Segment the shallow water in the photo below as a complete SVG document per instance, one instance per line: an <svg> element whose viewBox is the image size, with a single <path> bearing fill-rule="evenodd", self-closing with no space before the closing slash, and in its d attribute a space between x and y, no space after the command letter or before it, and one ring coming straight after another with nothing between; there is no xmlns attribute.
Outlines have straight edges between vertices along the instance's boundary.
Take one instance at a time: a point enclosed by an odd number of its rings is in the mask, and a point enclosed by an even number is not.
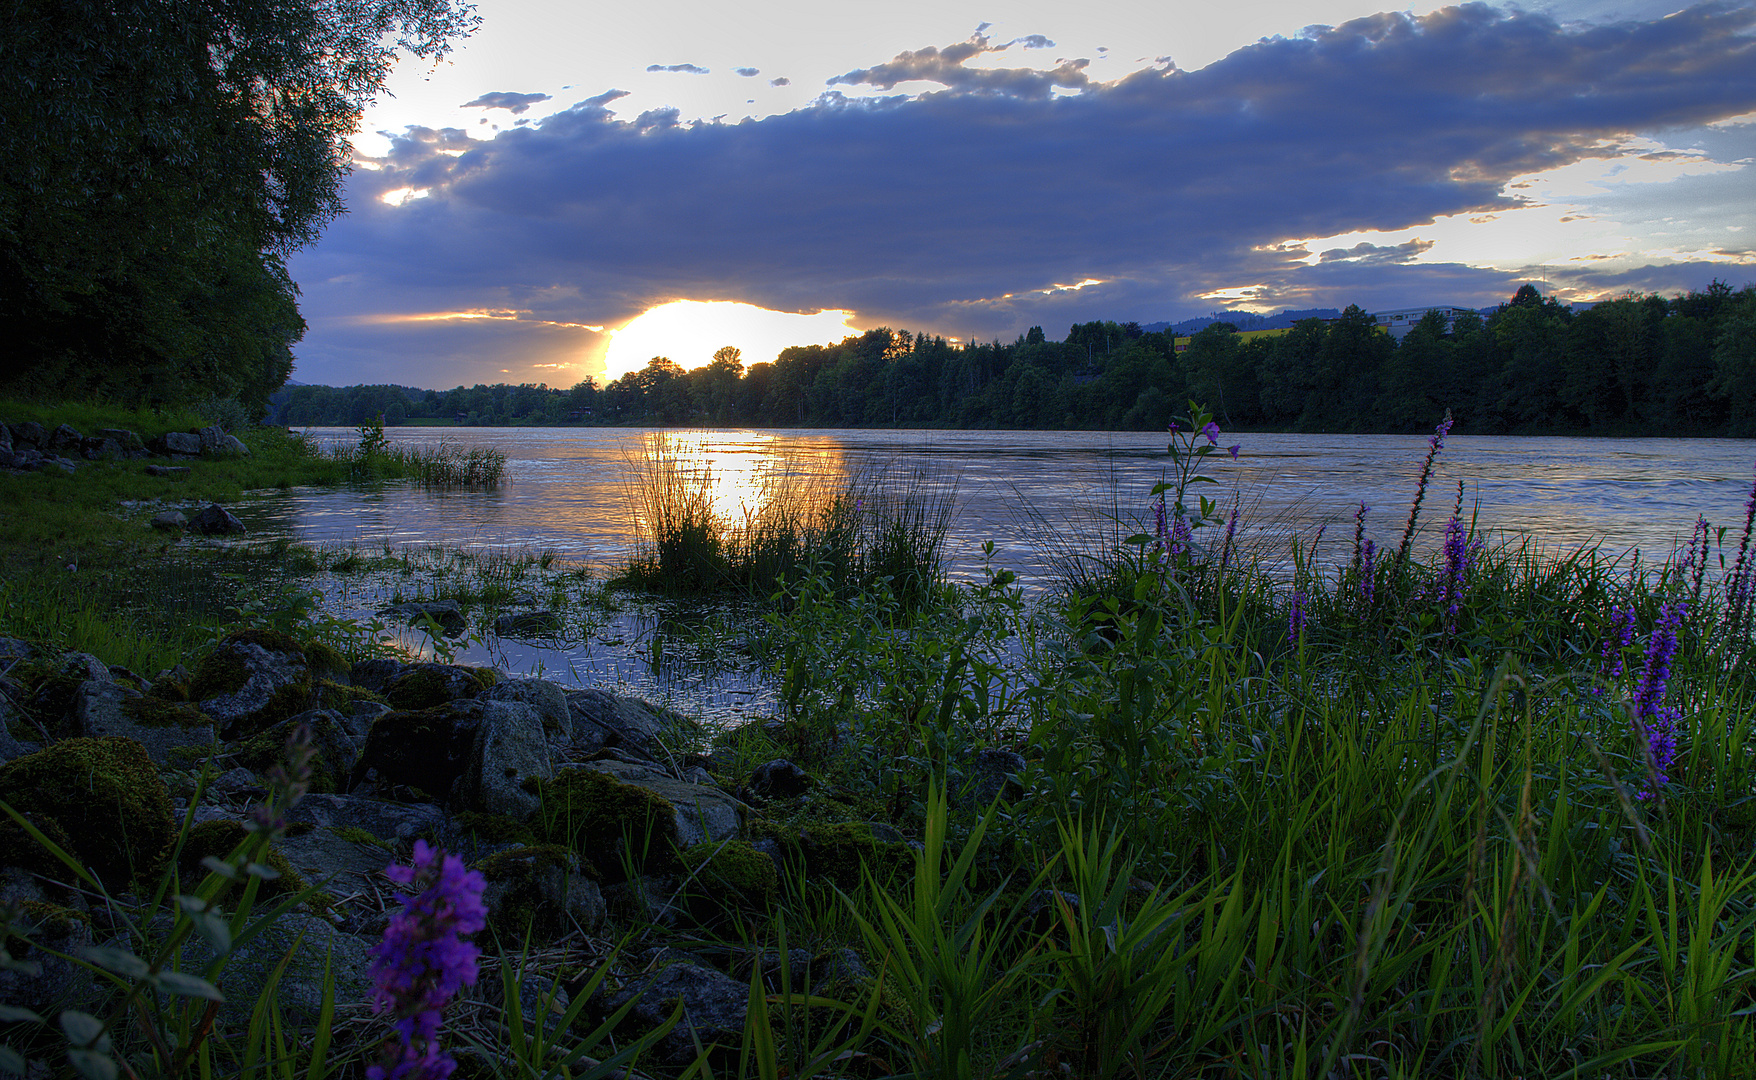
<svg viewBox="0 0 1756 1080"><path fill-rule="evenodd" d="M938 478L956 477L958 506L946 554L954 576L970 578L980 573L983 541L994 542L996 565L1016 570L1027 587L1038 583L1055 546L1102 541L1104 517L1148 515L1151 488L1169 469L1164 436L1150 433L962 431L712 430L667 433L715 472L728 509L753 498L762 476L773 468L806 469L833 480L864 469L925 469ZM494 446L506 455L508 483L496 492L426 492L412 488L304 489L255 495L245 509L252 528L309 542L423 543L550 550L609 570L626 558L631 542L624 484L649 432L639 429L391 428L393 440ZM1451 437L1438 458L1421 519L1436 532L1449 515L1461 480L1466 506L1489 532L1528 536L1563 549L1596 542L1615 554L1637 546L1655 559L1687 537L1699 512L1715 525L1741 531L1750 490L1756 440ZM1236 462L1216 453L1204 467L1219 483L1198 489L1228 507L1238 501L1246 533L1311 535L1324 522L1351 535L1353 514L1361 500L1368 504L1368 533L1382 545L1400 536L1428 444L1424 436L1236 435L1244 450ZM318 439L353 441L352 429L312 429Z"/></svg>

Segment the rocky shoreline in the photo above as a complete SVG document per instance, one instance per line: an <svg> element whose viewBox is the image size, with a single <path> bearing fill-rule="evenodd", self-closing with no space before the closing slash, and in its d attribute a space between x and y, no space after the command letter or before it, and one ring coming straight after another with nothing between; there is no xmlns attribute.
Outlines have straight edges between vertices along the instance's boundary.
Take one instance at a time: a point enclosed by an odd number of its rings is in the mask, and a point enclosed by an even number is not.
<svg viewBox="0 0 1756 1080"><path fill-rule="evenodd" d="M18 473L54 468L71 473L84 461L161 459L176 461L192 460L219 455L247 455L251 452L243 442L217 425L186 431L170 431L144 441L133 431L122 429L96 429L89 436L64 423L51 430L33 421L17 423L0 422L0 469ZM147 465L148 471L161 475L178 475L178 466Z"/></svg>
<svg viewBox="0 0 1756 1080"><path fill-rule="evenodd" d="M578 950L603 935L639 929L644 947L587 1013L602 1016L637 996L633 1023L658 1024L679 997L703 1042L742 1031L751 957L678 946L739 919L759 919L784 875L853 889L865 867L906 865L911 842L842 793L783 758L752 758L799 735L773 720L720 735L704 755L675 749L706 744L705 734L688 718L630 697L482 668L381 658L351 664L327 647L262 629L232 633L196 663L145 677L80 653L48 654L20 640L0 640L0 796L99 875L112 896L152 888L184 829L179 865L185 891L203 874L198 856L229 851L287 767L288 746L307 746L309 792L289 808L272 854L290 887L318 890L280 922L225 990L233 1001L253 1002L248 971L265 972L300 933L304 943L278 994L290 1018L315 1016L327 956L338 1001L365 1001L367 952L387 923L386 866L422 838L459 854L487 877L490 925L502 950ZM68 876L10 820L0 820L0 902L23 906L59 953L111 942L113 928L98 897L53 883ZM35 978L0 972L0 998L46 1014L101 993L87 972L54 960ZM866 976L859 955L842 948L824 956L788 957L824 986ZM971 767L994 793L1024 761L991 750ZM681 1034L658 1045L660 1061L692 1061L694 1044ZM545 992L566 994L552 978Z"/></svg>

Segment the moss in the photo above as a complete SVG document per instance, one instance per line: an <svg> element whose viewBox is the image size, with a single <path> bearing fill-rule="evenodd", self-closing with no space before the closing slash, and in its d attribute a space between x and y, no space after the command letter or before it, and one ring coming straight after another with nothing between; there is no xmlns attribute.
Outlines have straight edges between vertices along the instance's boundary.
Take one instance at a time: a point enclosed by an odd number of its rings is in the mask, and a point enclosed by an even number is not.
<svg viewBox="0 0 1756 1080"><path fill-rule="evenodd" d="M218 649L203 657L198 664L194 676L189 685L188 693L191 700L200 701L235 693L244 687L249 677L249 670L240 657L227 650Z"/></svg>
<svg viewBox="0 0 1756 1080"><path fill-rule="evenodd" d="M68 739L0 767L0 798L38 823L51 819L60 829L72 854L109 886L116 889L134 880L152 880L163 866L176 829L167 789L141 743L122 737Z"/></svg>
<svg viewBox="0 0 1756 1080"><path fill-rule="evenodd" d="M288 633L268 629L257 628L235 631L225 638L226 643L252 644L273 652L288 653L305 656L305 644Z"/></svg>
<svg viewBox="0 0 1756 1080"><path fill-rule="evenodd" d="M189 830L178 856L178 868L185 891L190 891L210 872L201 864L204 858L227 859L251 834L241 823L228 820L214 820L198 824ZM259 901L302 891L306 886L304 879L294 869L283 853L271 843L264 857L258 860L278 873L280 877L263 880L257 895Z"/></svg>
<svg viewBox="0 0 1756 1080"><path fill-rule="evenodd" d="M214 722L207 715L194 706L182 701L170 700L150 694L142 697L125 699L122 705L123 712L140 725L147 727L174 727L195 728L209 726Z"/></svg>
<svg viewBox="0 0 1756 1080"><path fill-rule="evenodd" d="M442 705L458 697L472 697L491 684L481 679L481 669L435 665L422 665L406 671L387 686L384 695L386 701L395 708L403 710L423 710ZM461 676L461 693L453 693L450 685L452 672Z"/></svg>
<svg viewBox="0 0 1756 1080"><path fill-rule="evenodd" d="M347 675L351 668L350 662L337 650L326 643L319 641L310 641L303 644L302 652L315 677L321 680L335 680L339 677Z"/></svg>
<svg viewBox="0 0 1756 1080"><path fill-rule="evenodd" d="M569 930L564 913L546 900L543 880L546 876L561 879L549 881L551 894L564 886L564 876L575 869L574 853L562 845L545 844L515 848L494 854L476 863L473 868L481 872L491 883L503 885L505 889L488 924L503 942L520 942L530 930L544 937Z"/></svg>
<svg viewBox="0 0 1756 1080"><path fill-rule="evenodd" d="M147 695L167 701L184 702L190 701L190 684L187 677L179 678L171 672L165 672L152 681Z"/></svg>
<svg viewBox="0 0 1756 1080"><path fill-rule="evenodd" d="M33 929L33 933L49 938L66 938L75 933L81 925L89 927L92 920L85 913L44 901L28 900L20 904L20 909L27 922Z"/></svg>
<svg viewBox="0 0 1756 1080"><path fill-rule="evenodd" d="M603 870L620 874L625 862L644 872L654 872L671 866L675 844L675 810L670 802L657 794L590 769L566 769L542 786L542 806L535 821L541 838L550 843L562 844Z"/></svg>
<svg viewBox="0 0 1756 1080"><path fill-rule="evenodd" d="M746 841L731 840L723 842L706 842L692 846L679 854L679 861L684 872L693 876L691 891L721 904L731 901L748 910L760 912L775 898L779 888L778 874L772 859Z"/></svg>
<svg viewBox="0 0 1756 1080"><path fill-rule="evenodd" d="M484 842L492 844L511 844L516 843L534 845L539 840L536 831L528 824L507 816L477 811L464 811L454 816L454 825L460 833L471 835Z"/></svg>
<svg viewBox="0 0 1756 1080"><path fill-rule="evenodd" d="M352 843L376 847L389 851L394 850L394 845L361 828L350 826L328 826L325 830L338 837Z"/></svg>
<svg viewBox="0 0 1756 1080"><path fill-rule="evenodd" d="M383 696L365 688L337 682L327 679L320 679L316 685L316 707L341 711L350 710L354 704L361 702L389 704Z"/></svg>
<svg viewBox="0 0 1756 1080"><path fill-rule="evenodd" d="M332 719L319 715L308 721L314 753L310 761L311 773L309 791L316 793L333 793L345 790L346 771L352 760L352 738ZM288 742L294 727L293 718L289 717L238 740L232 755L233 763L263 775L275 765L286 760Z"/></svg>
<svg viewBox="0 0 1756 1080"><path fill-rule="evenodd" d="M858 887L862 879L862 867L867 867L882 881L894 867L909 861L909 847L902 842L877 840L868 822L847 821L811 826L799 833L799 843L806 860L807 871L814 881L832 884L844 890Z"/></svg>

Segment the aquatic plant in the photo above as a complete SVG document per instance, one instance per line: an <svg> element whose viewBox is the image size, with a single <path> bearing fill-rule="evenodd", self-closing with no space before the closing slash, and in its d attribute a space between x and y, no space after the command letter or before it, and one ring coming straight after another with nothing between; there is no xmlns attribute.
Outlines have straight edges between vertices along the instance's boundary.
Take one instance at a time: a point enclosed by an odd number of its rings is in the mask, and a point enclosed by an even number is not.
<svg viewBox="0 0 1756 1080"><path fill-rule="evenodd" d="M1424 459L1404 530L1398 545L1392 569L1392 577L1400 579L1407 565L1419 518L1420 511L1433 470L1435 461L1453 424L1451 413L1448 409L1444 418L1436 427L1428 442L1428 450Z"/></svg>

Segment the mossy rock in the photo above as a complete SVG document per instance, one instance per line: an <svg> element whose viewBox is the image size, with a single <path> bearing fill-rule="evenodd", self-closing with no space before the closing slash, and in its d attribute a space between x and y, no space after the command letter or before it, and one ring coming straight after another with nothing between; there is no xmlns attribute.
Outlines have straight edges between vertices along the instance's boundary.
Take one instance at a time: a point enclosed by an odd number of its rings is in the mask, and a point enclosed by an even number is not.
<svg viewBox="0 0 1756 1080"><path fill-rule="evenodd" d="M344 791L349 774L357 756L354 742L335 714L321 710L311 710L280 722L236 743L232 759L235 764L262 775L275 765L286 761L288 742L295 729L302 723L310 728L313 753L310 763L311 773L308 791L315 793L336 793Z"/></svg>
<svg viewBox="0 0 1756 1080"><path fill-rule="evenodd" d="M121 737L67 739L38 752L0 766L0 799L23 813L47 833L44 821L53 821L66 839L65 846L109 888L124 888L134 880L151 881L163 867L177 829L167 789L141 743ZM12 852L0 851L0 861L8 861ZM10 842L29 839L13 835Z"/></svg>
<svg viewBox="0 0 1756 1080"><path fill-rule="evenodd" d="M240 822L226 820L214 820L198 824L189 830L178 856L178 868L184 891L191 892L210 873L201 861L209 857L225 861L251 834ZM264 857L257 860L278 873L280 877L263 880L256 896L259 901L301 891L307 884L279 849L270 843Z"/></svg>
<svg viewBox="0 0 1756 1080"><path fill-rule="evenodd" d="M453 824L460 835L473 836L486 844L516 844L535 845L539 842L537 833L530 823L519 821L509 816L478 811L464 811L453 816Z"/></svg>
<svg viewBox="0 0 1756 1080"><path fill-rule="evenodd" d="M488 924L503 947L517 948L529 934L538 942L572 930L568 908L583 900L601 909L602 902L595 885L596 871L569 849L556 843L517 847L488 856L471 867L485 876L492 913ZM591 896L570 897L573 887Z"/></svg>
<svg viewBox="0 0 1756 1080"><path fill-rule="evenodd" d="M354 705L361 702L389 705L384 696L362 687L357 687L327 679L319 679L316 684L315 696L318 708L342 711L351 711Z"/></svg>
<svg viewBox="0 0 1756 1080"><path fill-rule="evenodd" d="M374 720L348 783L348 790L374 776L382 795L392 795L404 801L446 800L468 764L481 725L480 712L466 701L426 709L389 712Z"/></svg>
<svg viewBox="0 0 1756 1080"><path fill-rule="evenodd" d="M310 708L313 689L312 666L303 643L287 634L269 630L235 631L200 660L189 686L189 697L218 722L225 738L248 738L267 727Z"/></svg>
<svg viewBox="0 0 1756 1080"><path fill-rule="evenodd" d="M130 719L144 727L167 727L197 728L213 726L213 720L194 706L182 700L173 700L150 694L144 696L127 698L122 701L122 710Z"/></svg>
<svg viewBox="0 0 1756 1080"><path fill-rule="evenodd" d="M457 665L420 664L406 670L386 685L383 698L394 708L401 710L426 710L462 698L469 698L493 684L482 674L484 670Z"/></svg>
<svg viewBox="0 0 1756 1080"><path fill-rule="evenodd" d="M644 873L659 872L674 864L675 843L675 809L667 799L635 785L622 783L600 772L577 768L564 770L540 787L542 805L535 820L541 839L570 848L609 876L605 880L621 880L627 864Z"/></svg>
<svg viewBox="0 0 1756 1080"><path fill-rule="evenodd" d="M877 839L869 822L850 821L824 825L813 825L801 831L798 838L809 877L813 882L832 884L844 890L857 888L863 880L862 867L869 868L874 877L883 882L897 867L911 864L911 851L905 842Z"/></svg>
<svg viewBox="0 0 1756 1080"><path fill-rule="evenodd" d="M722 908L729 905L751 912L763 912L775 898L779 888L779 878L773 859L744 840L698 843L679 854L680 872L692 879L688 890L690 894Z"/></svg>

